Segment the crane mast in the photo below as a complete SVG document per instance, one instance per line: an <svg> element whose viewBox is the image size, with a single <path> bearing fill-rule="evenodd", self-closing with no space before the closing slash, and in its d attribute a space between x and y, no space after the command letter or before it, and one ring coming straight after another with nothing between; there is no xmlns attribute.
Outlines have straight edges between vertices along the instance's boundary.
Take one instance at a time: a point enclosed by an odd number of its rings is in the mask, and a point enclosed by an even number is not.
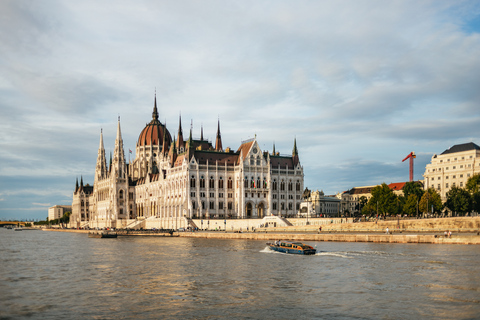
<svg viewBox="0 0 480 320"><path fill-rule="evenodd" d="M413 159L417 157L413 151L407 155L402 161L403 162L408 159L410 159L409 167L409 174L410 182L413 181L413 173L414 161Z"/></svg>

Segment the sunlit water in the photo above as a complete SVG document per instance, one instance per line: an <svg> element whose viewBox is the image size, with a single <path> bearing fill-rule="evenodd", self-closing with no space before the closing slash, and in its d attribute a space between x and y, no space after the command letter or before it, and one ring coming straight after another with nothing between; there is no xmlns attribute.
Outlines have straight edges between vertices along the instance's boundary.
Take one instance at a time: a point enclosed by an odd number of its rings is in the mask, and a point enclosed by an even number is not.
<svg viewBox="0 0 480 320"><path fill-rule="evenodd" d="M17 232L0 228L0 319L219 319L480 319L480 247L471 245L393 244L308 242L317 247L318 253L314 256L289 255L270 251L263 241L239 240L214 240L187 238L139 238L93 239L84 234L36 231Z"/></svg>

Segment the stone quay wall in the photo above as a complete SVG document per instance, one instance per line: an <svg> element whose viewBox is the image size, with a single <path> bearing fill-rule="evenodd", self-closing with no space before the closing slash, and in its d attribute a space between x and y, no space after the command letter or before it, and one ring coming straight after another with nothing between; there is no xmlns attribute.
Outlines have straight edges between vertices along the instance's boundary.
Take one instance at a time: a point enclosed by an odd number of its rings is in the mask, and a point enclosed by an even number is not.
<svg viewBox="0 0 480 320"><path fill-rule="evenodd" d="M348 234L333 234L283 233L257 233L259 232L245 233L215 232L182 232L178 233L180 237L216 239L236 239L253 240L272 241L277 240L302 241L320 241L343 242L362 242L385 243L407 243L440 244L480 244L480 236L474 235L452 235L449 239L440 235L427 234L429 235L413 234L404 235L400 234Z"/></svg>
<svg viewBox="0 0 480 320"><path fill-rule="evenodd" d="M480 232L480 217L453 217L451 218L421 219L395 220L380 220L376 222L360 222L354 223L350 222L344 223L333 222L319 225L302 225L298 224L291 226L272 228L263 228L257 230L259 231L297 232L317 232L321 226L321 232L364 232L385 233L388 226L390 233L406 232L413 233L436 233L450 231L453 233L465 232L472 233Z"/></svg>

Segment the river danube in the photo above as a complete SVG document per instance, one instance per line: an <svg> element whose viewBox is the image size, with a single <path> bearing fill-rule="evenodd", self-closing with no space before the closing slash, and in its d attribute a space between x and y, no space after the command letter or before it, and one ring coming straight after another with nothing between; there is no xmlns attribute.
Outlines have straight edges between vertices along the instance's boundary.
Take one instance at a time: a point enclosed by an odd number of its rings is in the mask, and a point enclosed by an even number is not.
<svg viewBox="0 0 480 320"><path fill-rule="evenodd" d="M240 240L214 240L187 238L120 237L116 239L94 239L78 233L31 231L17 232L0 228L0 319L256 319L480 319L480 247L464 245L343 243L307 242L317 247L318 253L314 256L299 256L271 252L262 241Z"/></svg>

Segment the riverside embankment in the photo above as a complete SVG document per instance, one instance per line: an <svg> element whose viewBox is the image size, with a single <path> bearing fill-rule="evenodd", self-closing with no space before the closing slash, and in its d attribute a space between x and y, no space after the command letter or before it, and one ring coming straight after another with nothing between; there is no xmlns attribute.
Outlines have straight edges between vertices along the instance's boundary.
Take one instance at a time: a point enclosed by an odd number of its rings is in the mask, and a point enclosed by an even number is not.
<svg viewBox="0 0 480 320"><path fill-rule="evenodd" d="M455 234L450 237L445 237L440 234L377 234L345 233L321 233L317 234L311 233L284 233L271 231L267 232L234 233L226 232L182 232L178 233L180 237L208 238L215 239L237 239L260 240L268 241L281 239L295 241L320 241L343 242L364 242L387 243L419 243L442 244L480 244L480 236L475 234Z"/></svg>
<svg viewBox="0 0 480 320"><path fill-rule="evenodd" d="M234 239L257 240L267 241L283 239L283 240L300 241L361 242L388 243L413 243L436 244L480 244L480 236L475 234L454 234L450 237L445 237L439 233L437 234L387 234L359 233L352 232L334 233L321 233L317 234L313 233L299 232L290 233L270 231L237 233L217 231L218 232L209 232L201 231L199 232L175 232L172 236L195 238L220 239ZM88 233L88 230L62 229L43 229L44 231L63 232ZM136 232L135 236L155 237L157 235L150 233L140 234ZM134 236L126 234L121 236Z"/></svg>

